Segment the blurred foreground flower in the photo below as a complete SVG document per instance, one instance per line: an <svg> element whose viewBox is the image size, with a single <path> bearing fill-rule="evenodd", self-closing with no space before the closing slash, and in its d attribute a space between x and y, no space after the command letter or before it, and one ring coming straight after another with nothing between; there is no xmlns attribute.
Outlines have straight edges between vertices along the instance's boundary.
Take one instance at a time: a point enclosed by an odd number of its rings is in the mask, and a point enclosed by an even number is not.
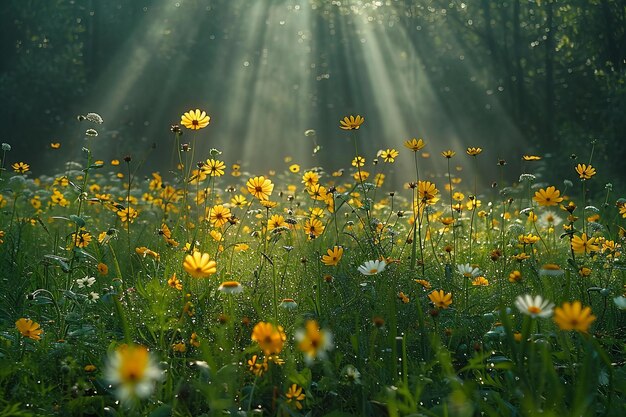
<svg viewBox="0 0 626 417"><path fill-rule="evenodd" d="M17 329L23 336L37 341L41 339L41 335L43 331L38 323L34 322L31 319L21 318L15 323Z"/></svg>
<svg viewBox="0 0 626 417"><path fill-rule="evenodd" d="M117 387L116 394L119 399L123 402L146 398L150 396L154 389L154 383L161 378L162 372L157 366L155 361L148 351L146 347L139 345L129 345L123 344L110 354L109 359L105 373L106 380L111 384Z"/></svg>
<svg viewBox="0 0 626 417"><path fill-rule="evenodd" d="M304 353L305 360L309 365L317 358L326 359L326 351L333 349L332 335L330 332L320 329L319 324L314 320L308 320L304 330L299 330L296 334L296 340L298 343L298 349Z"/></svg>
<svg viewBox="0 0 626 417"><path fill-rule="evenodd" d="M554 309L554 321L561 329L566 331L573 330L586 333L591 324L596 320L596 316L592 314L591 307L586 307L583 309L580 301L576 301L572 303L566 302L561 306Z"/></svg>

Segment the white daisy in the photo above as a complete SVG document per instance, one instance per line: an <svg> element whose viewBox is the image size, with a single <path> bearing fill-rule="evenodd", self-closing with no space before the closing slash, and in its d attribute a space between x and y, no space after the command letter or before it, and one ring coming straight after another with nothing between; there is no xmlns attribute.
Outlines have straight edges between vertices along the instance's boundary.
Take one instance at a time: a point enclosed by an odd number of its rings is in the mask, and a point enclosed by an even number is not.
<svg viewBox="0 0 626 417"><path fill-rule="evenodd" d="M533 297L529 294L522 296L518 296L515 302L515 304L519 311L524 314L529 315L532 317L537 317L546 318L552 316L554 304L548 301L543 299L540 295Z"/></svg>
<svg viewBox="0 0 626 417"><path fill-rule="evenodd" d="M457 265L457 271L462 275L467 278L475 278L481 274L480 269L472 266L468 263L467 264L463 264Z"/></svg>
<svg viewBox="0 0 626 417"><path fill-rule="evenodd" d="M386 267L386 263L383 259L382 261L376 260L367 261L358 267L358 271L365 275L375 275L383 271Z"/></svg>
<svg viewBox="0 0 626 417"><path fill-rule="evenodd" d="M85 277L81 279L77 279L76 282L78 284L78 288L81 288L90 287L95 283L96 279L95 277Z"/></svg>

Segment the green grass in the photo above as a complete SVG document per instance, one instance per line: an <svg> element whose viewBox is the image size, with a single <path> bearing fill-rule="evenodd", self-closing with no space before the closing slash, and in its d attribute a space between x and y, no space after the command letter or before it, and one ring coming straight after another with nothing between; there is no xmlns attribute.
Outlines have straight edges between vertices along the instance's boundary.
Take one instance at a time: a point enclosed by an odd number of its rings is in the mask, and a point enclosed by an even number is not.
<svg viewBox="0 0 626 417"><path fill-rule="evenodd" d="M423 180L417 152L401 147L399 158L414 158L416 172L401 174L408 187L394 194L375 181L377 172L389 175L393 165L366 154L364 167L347 166L342 177L319 168L287 169L295 160L275 169L269 208L248 192L245 182L259 174L245 172L245 165L231 169L238 155L193 154L194 143L204 132L185 132L193 151L180 151L181 135L173 134L178 166L146 178L136 173L143 161L99 162L86 141L83 160L49 176L13 172L10 150L3 151L0 184L0 385L0 416L34 415L179 416L227 415L394 416L622 416L626 410L626 385L624 312L618 307L626 283L621 251L624 243L622 203L607 190L602 202L586 201L589 188L602 189L592 177L569 189L556 185L566 199L551 207L540 207L534 193L549 186L526 174L506 188L483 190L453 180L450 172L434 173L436 193ZM122 402L117 385L108 375L122 344L145 346L157 375L147 391ZM515 308L516 297L526 294L539 295L560 307L564 302L579 301L597 317L586 332L562 330L552 318L532 318ZM286 339L277 355L266 354L250 336L259 321L283 326ZM310 319L319 324L322 337L332 337L332 349L320 349L315 360L307 361L297 338ZM207 253L216 263L216 272L205 278L193 278L182 264L192 251ZM224 174L197 181L194 160L227 161ZM329 194L316 200L301 176L313 170ZM15 325L19 318L29 318L41 326L40 340L26 337ZM231 221L219 226L211 223L209 208L230 204ZM477 287L457 270L464 263L478 269L489 285ZM367 277L356 269L366 261L385 259L385 271ZM452 294L452 304L436 309L428 295L439 289ZM337 245L345 250L337 265L325 266L320 257ZM324 231L313 237L304 230L315 209ZM240 281L243 293L229 295L217 289L223 281ZM595 238L587 251L573 251L571 241L584 235ZM469 156L460 148L452 160L475 166L482 155ZM286 394L294 383L305 396L290 400ZM279 228L266 227L274 214L287 221ZM265 372L251 372L254 354L258 364L267 359ZM132 222L124 222L124 210L138 213ZM75 234L83 234L87 246L73 244ZM248 201L239 207L230 202L238 194ZM289 310L282 301L291 298L298 306ZM526 164L530 175L543 161ZM175 273L183 290L169 285ZM515 270L523 277L516 283L508 278ZM367 180L354 179L365 170L371 174ZM571 213L566 210L569 201L578 206ZM354 130L345 134L359 144Z"/></svg>

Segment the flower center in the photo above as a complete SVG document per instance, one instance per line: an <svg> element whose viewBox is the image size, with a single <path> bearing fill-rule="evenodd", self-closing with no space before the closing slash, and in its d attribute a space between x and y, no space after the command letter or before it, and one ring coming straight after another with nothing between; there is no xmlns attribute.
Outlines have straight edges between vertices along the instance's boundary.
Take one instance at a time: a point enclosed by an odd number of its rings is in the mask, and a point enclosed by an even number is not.
<svg viewBox="0 0 626 417"><path fill-rule="evenodd" d="M532 314L537 314L541 312L542 311L539 307L535 306L529 306L528 308L528 312Z"/></svg>

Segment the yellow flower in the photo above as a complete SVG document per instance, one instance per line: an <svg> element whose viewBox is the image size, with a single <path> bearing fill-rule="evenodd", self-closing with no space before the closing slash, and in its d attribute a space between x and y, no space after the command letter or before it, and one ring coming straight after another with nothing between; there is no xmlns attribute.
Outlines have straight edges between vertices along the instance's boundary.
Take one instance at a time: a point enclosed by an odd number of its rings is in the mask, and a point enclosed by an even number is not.
<svg viewBox="0 0 626 417"><path fill-rule="evenodd" d="M380 151L380 156L386 164L387 163L391 163L395 162L395 158L399 155L398 151L394 149L385 149L387 150Z"/></svg>
<svg viewBox="0 0 626 417"><path fill-rule="evenodd" d="M111 384L117 386L117 396L124 402L140 398L146 398L150 396L154 388L154 382L161 378L162 372L157 365L155 361L148 351L146 347L139 345L124 345L118 347L115 351L110 354L109 360L105 374L105 379Z"/></svg>
<svg viewBox="0 0 626 417"><path fill-rule="evenodd" d="M465 195L463 193L459 192L454 192L452 198L456 201L460 202L464 200L465 199Z"/></svg>
<svg viewBox="0 0 626 417"><path fill-rule="evenodd" d="M475 156L479 155L482 151L482 149L478 147L468 147L466 151L467 154L471 156Z"/></svg>
<svg viewBox="0 0 626 417"><path fill-rule="evenodd" d="M234 250L238 252L243 252L249 249L249 245L245 243L238 243L234 245Z"/></svg>
<svg viewBox="0 0 626 417"><path fill-rule="evenodd" d="M442 152L441 151L441 155L446 158L449 159L456 155L456 152L455 152L451 150L447 150Z"/></svg>
<svg viewBox="0 0 626 417"><path fill-rule="evenodd" d="M352 160L351 165L355 167L362 167L365 165L366 161L364 157L360 156L357 156Z"/></svg>
<svg viewBox="0 0 626 417"><path fill-rule="evenodd" d="M443 217L438 220L445 226L449 226L452 225L455 221L456 220L452 217Z"/></svg>
<svg viewBox="0 0 626 417"><path fill-rule="evenodd" d="M136 253L141 256L145 258L146 256L150 256L155 259L158 260L160 259L160 255L146 247L137 247L135 250Z"/></svg>
<svg viewBox="0 0 626 417"><path fill-rule="evenodd" d="M187 255L184 260L183 265L185 271L195 278L205 278L211 275L216 273L217 269L217 265L215 261L209 259L209 254L196 251L191 255Z"/></svg>
<svg viewBox="0 0 626 417"><path fill-rule="evenodd" d="M53 149L59 149L61 146L62 145L58 142L52 142L54 143L50 143L50 147Z"/></svg>
<svg viewBox="0 0 626 417"><path fill-rule="evenodd" d="M286 227L287 225L283 216L281 215L276 214L272 215L268 221L268 229L271 230L282 227Z"/></svg>
<svg viewBox="0 0 626 417"><path fill-rule="evenodd" d="M420 279L415 279L414 281L419 284L425 289L427 290L431 288L432 287L430 282L426 280Z"/></svg>
<svg viewBox="0 0 626 417"><path fill-rule="evenodd" d="M232 170L231 175L235 177L239 177L241 174L240 167L241 169L240 164L233 164L232 166Z"/></svg>
<svg viewBox="0 0 626 417"><path fill-rule="evenodd" d="M80 231L77 233L72 233L71 237L73 245L79 248L84 248L88 246L92 239L92 238L91 234L85 231Z"/></svg>
<svg viewBox="0 0 626 417"><path fill-rule="evenodd" d="M404 294L404 292L399 292L397 296L398 296L398 299L402 301L405 304L409 303L410 301L409 297Z"/></svg>
<svg viewBox="0 0 626 417"><path fill-rule="evenodd" d="M552 264L548 263L541 266L539 273L540 276L559 276L565 273L563 270L560 266L556 264Z"/></svg>
<svg viewBox="0 0 626 417"><path fill-rule="evenodd" d="M267 371L269 367L267 357L262 362L258 360L258 355L253 355L252 358L247 361L247 366L248 364L249 369L255 376L260 377Z"/></svg>
<svg viewBox="0 0 626 417"><path fill-rule="evenodd" d="M365 171L361 171L353 174L353 178L357 181L362 182L366 181L370 174L368 174L370 173Z"/></svg>
<svg viewBox="0 0 626 417"><path fill-rule="evenodd" d="M182 282L178 279L175 272L174 272L172 276L169 278L167 282L169 287L173 288L177 290L182 290L183 286L182 287Z"/></svg>
<svg viewBox="0 0 626 417"><path fill-rule="evenodd" d="M520 282L522 279L522 273L518 270L513 270L509 275L509 282L514 283Z"/></svg>
<svg viewBox="0 0 626 417"><path fill-rule="evenodd" d="M293 164L289 166L289 171L293 173L299 173L300 171L300 166L297 164Z"/></svg>
<svg viewBox="0 0 626 417"><path fill-rule="evenodd" d="M439 192L434 183L427 181L418 181L418 192L421 202L425 204L431 205L436 203L440 198L436 197Z"/></svg>
<svg viewBox="0 0 626 417"><path fill-rule="evenodd" d="M342 257L343 253L343 247L338 246L334 246L332 249L328 249L326 254L322 256L322 262L327 266L334 266L338 265Z"/></svg>
<svg viewBox="0 0 626 417"><path fill-rule="evenodd" d="M414 152L416 152L424 148L425 144L424 140L421 138L419 139L413 138L404 142L404 146Z"/></svg>
<svg viewBox="0 0 626 417"><path fill-rule="evenodd" d="M360 115L355 116L357 117L351 115L351 116L347 117L349 116L344 117L344 119L340 121L340 128L344 130L350 130L359 129L362 124L363 124L364 120Z"/></svg>
<svg viewBox="0 0 626 417"><path fill-rule="evenodd" d="M518 241L523 244L533 244L539 241L540 240L540 236L533 235L530 233L526 234L528 235L519 235L518 237Z"/></svg>
<svg viewBox="0 0 626 417"><path fill-rule="evenodd" d="M326 198L327 192L326 188L318 183L317 183L308 188L307 191L312 199L317 200L325 200Z"/></svg>
<svg viewBox="0 0 626 417"><path fill-rule="evenodd" d="M535 192L533 199L541 206L555 206L563 201L563 197L560 197L560 191L555 188L554 186L550 186L545 189L541 189Z"/></svg>
<svg viewBox="0 0 626 417"><path fill-rule="evenodd" d="M296 340L298 343L298 349L304 353L307 363L311 363L315 358L325 358L326 354L326 351L332 349L332 335L328 332L320 329L318 323L314 320L307 320L304 331L301 330L296 333Z"/></svg>
<svg viewBox="0 0 626 417"><path fill-rule="evenodd" d="M539 156L533 155L525 155L521 158L525 161L537 161L543 159Z"/></svg>
<svg viewBox="0 0 626 417"><path fill-rule="evenodd" d="M472 285L475 286L487 286L489 285L489 281L484 277L482 276L478 276L472 281Z"/></svg>
<svg viewBox="0 0 626 417"><path fill-rule="evenodd" d="M243 292L243 288L241 284L237 281L226 281L221 283L221 284L218 288L218 290L227 294L237 294Z"/></svg>
<svg viewBox="0 0 626 417"><path fill-rule="evenodd" d="M308 188L318 183L319 179L319 177L317 173L310 171L306 171L308 172L305 172L302 178L302 183Z"/></svg>
<svg viewBox="0 0 626 417"><path fill-rule="evenodd" d="M204 174L214 177L219 177L224 175L225 166L224 162L218 160L212 159L207 159L203 165L201 169Z"/></svg>
<svg viewBox="0 0 626 417"><path fill-rule="evenodd" d="M554 308L554 320L561 330L569 331L570 330L575 330L581 332L587 332L591 324L596 320L596 316L591 313L591 307L586 307L583 309L580 301L575 301L572 303L566 302L560 307Z"/></svg>
<svg viewBox="0 0 626 417"><path fill-rule="evenodd" d="M179 341L181 342L174 343L172 346L172 350L175 352L179 353L183 353L187 351L186 345L184 341Z"/></svg>
<svg viewBox="0 0 626 417"><path fill-rule="evenodd" d="M231 199L231 204L235 206L236 207L242 207L246 205L247 203L247 199L242 195L237 195L232 198Z"/></svg>
<svg viewBox="0 0 626 417"><path fill-rule="evenodd" d="M255 197L260 200L268 200L274 188L274 184L268 179L263 176L259 176L249 179L246 184L248 191Z"/></svg>
<svg viewBox="0 0 626 417"><path fill-rule="evenodd" d="M251 340L258 343L259 346L265 355L279 354L282 350L286 340L286 336L282 327L283 326L275 326L274 324L267 322L260 322L255 325L251 336Z"/></svg>
<svg viewBox="0 0 626 417"><path fill-rule="evenodd" d="M116 214L119 216L121 221L125 223L128 222L133 223L134 221L138 216L138 211L134 209L131 207L121 209L117 210Z"/></svg>
<svg viewBox="0 0 626 417"><path fill-rule="evenodd" d="M107 275L108 273L108 266L102 262L97 265L97 268L100 275Z"/></svg>
<svg viewBox="0 0 626 417"><path fill-rule="evenodd" d="M179 244L177 241L172 238L172 235L171 231L167 225L167 224L163 223L160 230L159 229L159 234L162 235L167 244L172 246L176 248Z"/></svg>
<svg viewBox="0 0 626 417"><path fill-rule="evenodd" d="M12 169L13 167L14 172L23 174L28 172L30 167L29 164L27 164L23 162L20 162L12 164Z"/></svg>
<svg viewBox="0 0 626 417"><path fill-rule="evenodd" d="M574 252L578 254L586 253L595 252L599 251L599 246L595 244L597 238L588 238L587 234L583 233L580 237L578 236L573 236L571 242L571 247Z"/></svg>
<svg viewBox="0 0 626 417"><path fill-rule="evenodd" d="M209 209L209 213L208 217L211 223L215 225L216 227L220 227L226 223L231 218L231 214L230 210L222 205L217 205Z"/></svg>
<svg viewBox="0 0 626 417"><path fill-rule="evenodd" d="M596 174L596 170L590 165L582 164L578 164L575 169L578 174L580 179L590 179Z"/></svg>
<svg viewBox="0 0 626 417"><path fill-rule="evenodd" d="M37 341L41 340L41 335L43 331L38 323L34 322L30 319L24 318L20 318L15 324L17 329L23 336L31 339Z"/></svg>
<svg viewBox="0 0 626 417"><path fill-rule="evenodd" d="M446 309L452 304L452 293L446 293L442 290L435 291L431 292L428 296L431 301L437 308Z"/></svg>
<svg viewBox="0 0 626 417"><path fill-rule="evenodd" d="M302 387L298 387L296 384L292 384L289 389L285 395L287 399L287 404L292 405L299 410L302 410L303 406L302 407L301 401L305 399L305 395L302 391Z"/></svg>
<svg viewBox="0 0 626 417"><path fill-rule="evenodd" d="M305 223L304 229L305 233L311 237L316 237L320 236L323 232L324 231L324 227L321 221L317 219L307 219Z"/></svg>
<svg viewBox="0 0 626 417"><path fill-rule="evenodd" d="M181 124L185 126L186 128L194 130L198 130L206 127L210 123L210 118L205 111L201 111L198 109L194 110L191 110L185 113L181 117Z"/></svg>

